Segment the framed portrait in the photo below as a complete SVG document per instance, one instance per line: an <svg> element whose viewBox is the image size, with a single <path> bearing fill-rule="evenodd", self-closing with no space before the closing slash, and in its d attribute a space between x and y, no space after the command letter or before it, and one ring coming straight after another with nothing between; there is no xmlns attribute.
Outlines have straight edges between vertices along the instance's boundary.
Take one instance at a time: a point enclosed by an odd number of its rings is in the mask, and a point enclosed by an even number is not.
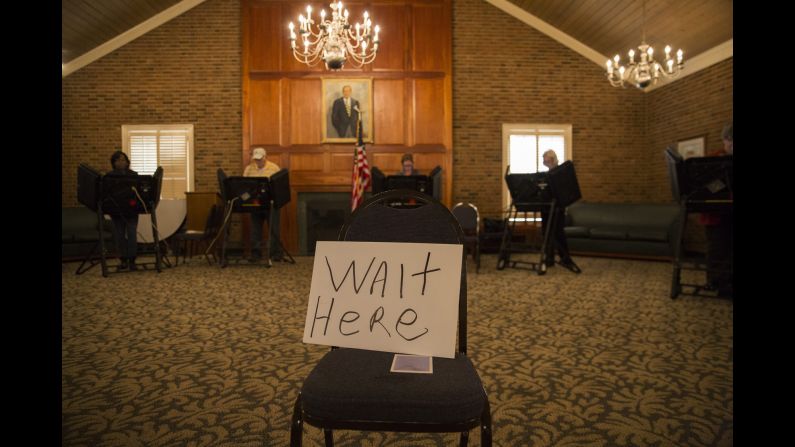
<svg viewBox="0 0 795 447"><path fill-rule="evenodd" d="M700 136L691 138L683 140L677 141L677 150L681 156L685 159L693 157L703 157L705 154L705 146L706 136Z"/></svg>
<svg viewBox="0 0 795 447"><path fill-rule="evenodd" d="M361 118L363 138L364 142L373 142L373 111L372 78L322 78L322 137L321 141L325 143L356 143L357 122Z"/></svg>

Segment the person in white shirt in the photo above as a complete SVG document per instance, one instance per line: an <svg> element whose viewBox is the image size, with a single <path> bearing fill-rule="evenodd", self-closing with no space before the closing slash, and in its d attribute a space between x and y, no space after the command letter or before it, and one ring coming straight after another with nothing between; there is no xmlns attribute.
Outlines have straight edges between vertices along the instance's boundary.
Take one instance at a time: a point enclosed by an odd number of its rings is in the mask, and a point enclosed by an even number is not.
<svg viewBox="0 0 795 447"><path fill-rule="evenodd" d="M555 212L555 225L552 229L552 240L548 241L546 252L545 261L546 265L550 266L554 265L554 253L556 249L560 257L560 264L566 268L576 273L582 272L572 259L569 253L567 241L564 230L565 222L565 208L560 207L556 207ZM556 153L551 149L543 152L543 163L547 168L551 170L559 165L558 159ZM545 231L546 224L549 218L549 212L542 212L542 231Z"/></svg>
<svg viewBox="0 0 795 447"><path fill-rule="evenodd" d="M280 209L275 209L273 215L269 217L269 211L259 211L251 213L251 220L252 228L250 238L251 242L252 252L250 261L254 262L262 258L261 248L262 242L262 230L264 222L269 221L269 232L270 244L269 257L273 260L278 261L283 259L283 255L279 241L280 223ZM244 169L243 176L248 177L270 177L279 171L280 167L266 158L266 150L261 147L253 149L252 156L252 162Z"/></svg>

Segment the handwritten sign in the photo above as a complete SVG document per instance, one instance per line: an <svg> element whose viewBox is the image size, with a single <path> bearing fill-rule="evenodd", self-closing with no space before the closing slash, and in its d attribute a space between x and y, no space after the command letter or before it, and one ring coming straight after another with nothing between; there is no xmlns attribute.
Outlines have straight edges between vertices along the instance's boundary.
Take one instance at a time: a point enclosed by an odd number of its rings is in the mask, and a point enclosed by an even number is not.
<svg viewBox="0 0 795 447"><path fill-rule="evenodd" d="M318 241L316 247L303 341L307 343L450 358L454 358L463 245L440 244Z"/></svg>

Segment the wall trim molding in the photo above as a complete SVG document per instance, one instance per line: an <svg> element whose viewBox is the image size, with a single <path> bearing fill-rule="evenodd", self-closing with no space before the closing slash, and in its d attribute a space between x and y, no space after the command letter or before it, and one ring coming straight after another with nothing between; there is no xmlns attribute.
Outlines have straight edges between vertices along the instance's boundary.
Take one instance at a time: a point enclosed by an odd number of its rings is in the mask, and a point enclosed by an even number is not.
<svg viewBox="0 0 795 447"><path fill-rule="evenodd" d="M204 2L206 0L184 0L169 8L89 51L74 59L69 62L62 65L62 79L70 74L99 59L154 29L175 18Z"/></svg>
<svg viewBox="0 0 795 447"><path fill-rule="evenodd" d="M674 79L668 79L662 78L654 85L649 87L644 91L648 92L664 86L709 67L724 60L733 57L733 39L729 40L710 49L690 59L685 59L685 65L680 76Z"/></svg>
<svg viewBox="0 0 795 447"><path fill-rule="evenodd" d="M506 0L484 0L517 19L532 27L597 64L603 66L608 58L564 32Z"/></svg>

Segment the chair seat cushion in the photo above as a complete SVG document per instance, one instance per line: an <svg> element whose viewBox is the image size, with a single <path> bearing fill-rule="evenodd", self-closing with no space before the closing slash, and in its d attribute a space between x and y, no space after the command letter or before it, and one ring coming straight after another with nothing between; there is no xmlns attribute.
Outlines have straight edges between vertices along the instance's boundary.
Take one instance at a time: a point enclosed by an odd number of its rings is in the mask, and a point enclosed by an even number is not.
<svg viewBox="0 0 795 447"><path fill-rule="evenodd" d="M477 372L468 358L459 354L453 359L433 357L433 374L395 373L390 372L394 354L390 353L355 349L337 349L331 351L323 357L306 379L302 389L303 410L308 416L324 419L403 423L417 421L441 423L456 423L480 418L486 401L486 395Z"/></svg>
<svg viewBox="0 0 795 447"><path fill-rule="evenodd" d="M636 228L634 229L630 229L627 231L628 239L644 241L667 242L668 240L668 234L666 231L650 229Z"/></svg>
<svg viewBox="0 0 795 447"><path fill-rule="evenodd" d="M569 226L564 228L564 232L567 237L580 238L586 238L590 237L590 232L588 227L576 226Z"/></svg>
<svg viewBox="0 0 795 447"><path fill-rule="evenodd" d="M202 240L205 236L205 232L197 230L186 230L186 231L178 233L174 235L176 239L181 240Z"/></svg>
<svg viewBox="0 0 795 447"><path fill-rule="evenodd" d="M620 229L606 228L592 228L590 231L590 236L595 239L611 239L622 240L627 238L627 235L625 231Z"/></svg>

